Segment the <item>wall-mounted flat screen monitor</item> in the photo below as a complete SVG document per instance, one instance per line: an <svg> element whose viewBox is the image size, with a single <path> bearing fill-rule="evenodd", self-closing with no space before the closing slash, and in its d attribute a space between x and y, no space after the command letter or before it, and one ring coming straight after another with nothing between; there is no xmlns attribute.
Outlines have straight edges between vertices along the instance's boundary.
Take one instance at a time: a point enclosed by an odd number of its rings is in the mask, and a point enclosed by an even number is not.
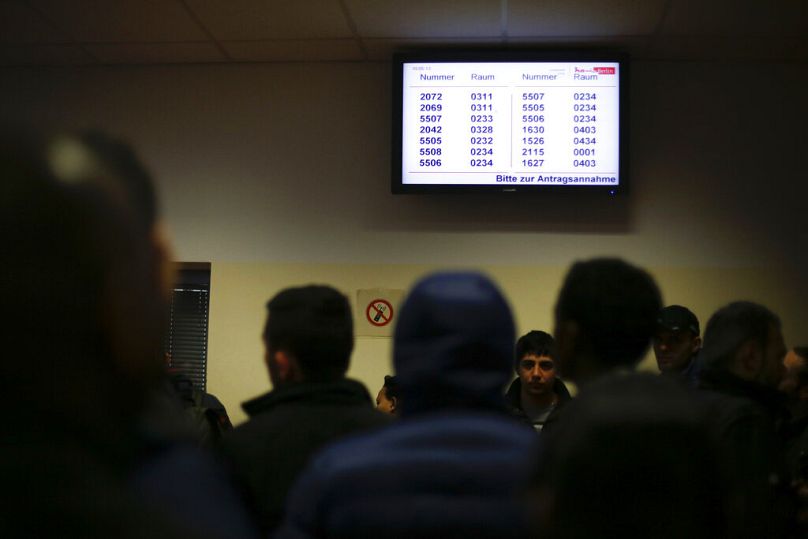
<svg viewBox="0 0 808 539"><path fill-rule="evenodd" d="M627 60L623 55L588 52L497 51L424 51L396 54L393 59L393 130L392 193L467 192L536 192L555 190L617 194L627 192Z"/></svg>

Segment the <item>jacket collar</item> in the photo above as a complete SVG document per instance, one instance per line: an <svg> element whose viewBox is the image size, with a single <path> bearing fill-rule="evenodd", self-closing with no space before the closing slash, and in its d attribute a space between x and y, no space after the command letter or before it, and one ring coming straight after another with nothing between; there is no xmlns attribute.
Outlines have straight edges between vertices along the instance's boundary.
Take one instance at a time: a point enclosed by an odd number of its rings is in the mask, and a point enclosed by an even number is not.
<svg viewBox="0 0 808 539"><path fill-rule="evenodd" d="M242 409L251 417L268 411L279 406L292 403L314 403L330 405L372 405L371 398L367 390L361 383L345 378L328 382L302 382L286 385L272 390L258 397L247 401L242 404Z"/></svg>
<svg viewBox="0 0 808 539"><path fill-rule="evenodd" d="M508 389L506 395L506 400L510 407L514 409L522 410L520 391L521 393L521 379L517 377L511 384ZM558 399L559 404L572 399L568 389L561 379L556 377L554 381L554 385L553 389Z"/></svg>
<svg viewBox="0 0 808 539"><path fill-rule="evenodd" d="M745 398L759 404L774 420L788 415L785 395L777 389L768 387L758 383L746 380L726 371L710 370L701 370L698 387L737 397Z"/></svg>

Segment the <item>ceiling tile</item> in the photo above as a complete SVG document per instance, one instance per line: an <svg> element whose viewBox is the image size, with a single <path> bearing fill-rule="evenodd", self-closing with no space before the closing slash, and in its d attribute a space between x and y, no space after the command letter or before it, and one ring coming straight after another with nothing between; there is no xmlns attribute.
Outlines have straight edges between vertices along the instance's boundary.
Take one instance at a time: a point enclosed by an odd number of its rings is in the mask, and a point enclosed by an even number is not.
<svg viewBox="0 0 808 539"><path fill-rule="evenodd" d="M176 63L201 63L227 61L227 59L214 43L206 42L193 42L191 43L137 43L115 44L91 44L85 45L86 49L102 63L107 64L153 64Z"/></svg>
<svg viewBox="0 0 808 539"><path fill-rule="evenodd" d="M557 36L553 37L524 37L508 38L508 44L528 47L569 50L573 49L607 49L627 53L632 57L644 55L649 43L650 38L646 36Z"/></svg>
<svg viewBox="0 0 808 539"><path fill-rule="evenodd" d="M43 66L83 65L96 63L94 59L89 55L78 45L64 44L32 44L28 45L0 45L0 66L24 66L28 65Z"/></svg>
<svg viewBox="0 0 808 539"><path fill-rule="evenodd" d="M32 4L39 8L45 16L77 41L82 42L134 42L165 41L201 41L209 38L193 19L179 0L31 0Z"/></svg>
<svg viewBox="0 0 808 539"><path fill-rule="evenodd" d="M394 52L410 49L426 48L435 49L453 48L489 46L495 46L500 45L504 42L501 37L491 38L472 39L466 38L442 39L431 38L415 39L364 39L363 44L367 53L369 60L376 61L390 61Z"/></svg>
<svg viewBox="0 0 808 539"><path fill-rule="evenodd" d="M454 38L461 37L472 38L497 37L501 35L501 2L497 0L345 0L350 16L355 23L359 34L366 38Z"/></svg>
<svg viewBox="0 0 808 539"><path fill-rule="evenodd" d="M238 61L389 61L393 51L405 48L513 45L544 47L606 47L626 50L635 58L699 60L806 60L808 27L808 0L351 0L0 0L0 64L5 65L63 65L95 63L93 55L104 63L189 63L227 61L219 48L209 40L209 30Z"/></svg>
<svg viewBox="0 0 808 539"><path fill-rule="evenodd" d="M217 39L234 41L247 40L296 39L315 38L347 38L353 35L338 0L187 0L188 5L197 15L204 25Z"/></svg>
<svg viewBox="0 0 808 539"><path fill-rule="evenodd" d="M652 34L663 15L665 0L547 0L540 2L533 0L509 0L508 5L508 14L507 31L509 36L633 36Z"/></svg>
<svg viewBox="0 0 808 539"><path fill-rule="evenodd" d="M34 9L18 1L0 1L0 42L11 43L56 43L69 41L68 37L39 15Z"/></svg>
<svg viewBox="0 0 808 539"><path fill-rule="evenodd" d="M550 49L567 49L584 47L588 49L597 48L616 50L627 53L632 57L644 57L649 41L649 37L547 37L504 38L466 39L364 39L363 43L368 55L368 60L379 61L390 61L393 53L404 50L421 48L438 49L457 47L471 47L478 48L487 46L498 47L505 44L521 48Z"/></svg>
<svg viewBox="0 0 808 539"><path fill-rule="evenodd" d="M648 50L646 59L663 59L697 61L770 61L774 60L803 61L808 60L808 38L800 37L787 37L779 38L747 36L743 37L685 36L661 36Z"/></svg>
<svg viewBox="0 0 808 539"><path fill-rule="evenodd" d="M663 34L716 36L729 35L747 35L800 36L808 34L808 2L804 0L712 0L708 2L701 0L673 0L662 29Z"/></svg>
<svg viewBox="0 0 808 539"><path fill-rule="evenodd" d="M233 41L221 43L232 59L238 61L276 62L339 61L360 61L364 59L362 52L356 40L350 39L330 39L326 40L285 40L263 41Z"/></svg>

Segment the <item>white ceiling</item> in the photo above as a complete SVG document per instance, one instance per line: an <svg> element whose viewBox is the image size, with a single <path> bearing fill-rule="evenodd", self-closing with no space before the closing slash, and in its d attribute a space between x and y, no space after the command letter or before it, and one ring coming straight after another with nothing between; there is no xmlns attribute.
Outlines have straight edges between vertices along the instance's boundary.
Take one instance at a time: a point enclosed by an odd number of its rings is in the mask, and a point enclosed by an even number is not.
<svg viewBox="0 0 808 539"><path fill-rule="evenodd" d="M641 59L698 60L808 60L808 0L0 0L0 66L25 65L107 65L222 62L387 61L394 49L417 46L512 45L562 46L603 46L622 49Z"/></svg>

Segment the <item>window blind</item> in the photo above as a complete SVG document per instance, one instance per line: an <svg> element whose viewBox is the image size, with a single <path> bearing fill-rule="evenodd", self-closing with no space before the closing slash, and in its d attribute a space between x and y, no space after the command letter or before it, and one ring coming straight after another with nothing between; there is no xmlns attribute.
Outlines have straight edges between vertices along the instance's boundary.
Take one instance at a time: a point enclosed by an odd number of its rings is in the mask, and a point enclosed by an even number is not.
<svg viewBox="0 0 808 539"><path fill-rule="evenodd" d="M166 349L169 356L169 367L174 370L188 377L199 390L206 391L206 377L208 326L208 316L210 285L210 272L201 270L180 270L178 282L174 287L170 304Z"/></svg>

